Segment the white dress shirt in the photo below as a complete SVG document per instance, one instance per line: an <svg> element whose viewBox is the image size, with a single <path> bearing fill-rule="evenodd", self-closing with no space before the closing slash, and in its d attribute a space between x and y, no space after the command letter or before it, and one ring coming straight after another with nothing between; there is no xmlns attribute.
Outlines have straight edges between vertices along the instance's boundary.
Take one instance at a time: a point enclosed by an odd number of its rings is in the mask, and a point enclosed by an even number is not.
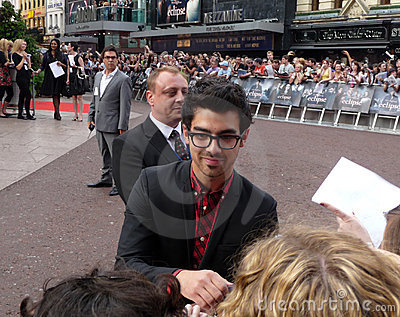
<svg viewBox="0 0 400 317"><path fill-rule="evenodd" d="M106 77L105 70L102 71L103 75L101 79L100 86L100 96L101 98L107 86L118 70L118 66L114 71L107 76Z"/></svg>
<svg viewBox="0 0 400 317"><path fill-rule="evenodd" d="M173 130L175 130L178 132L183 143L186 144L182 131L181 125L181 121L177 126L178 127L173 128L159 121L150 113L150 118L152 121L157 127L161 132L166 139L168 143L171 147L174 152L175 152L175 141L170 139L170 136Z"/></svg>

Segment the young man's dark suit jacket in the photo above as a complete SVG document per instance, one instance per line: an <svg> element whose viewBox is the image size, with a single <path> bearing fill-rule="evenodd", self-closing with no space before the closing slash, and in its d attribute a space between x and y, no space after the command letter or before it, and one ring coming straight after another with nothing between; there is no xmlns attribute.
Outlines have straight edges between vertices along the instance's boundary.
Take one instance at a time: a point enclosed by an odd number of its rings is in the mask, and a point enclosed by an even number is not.
<svg viewBox="0 0 400 317"><path fill-rule="evenodd" d="M179 160L178 156L172 149L161 132L151 120L149 116L142 124L141 124L121 135L116 138L113 143L113 150L112 161L114 179L120 195L126 205L133 186L140 175L142 169L148 167L168 164Z"/></svg>
<svg viewBox="0 0 400 317"><path fill-rule="evenodd" d="M194 201L190 177L190 167L191 161L184 161L161 166L147 168L143 170L131 193L126 209L125 218L118 246L116 268L129 267L147 276L153 282L158 274L172 273L179 269L193 269L193 262L194 234L196 225ZM267 230L274 230L277 225L276 201L272 197L255 186L242 176L235 172L229 191L221 204L213 230L206 251L198 269L207 269L215 271L225 278L230 278L229 269L232 263L231 259L245 242Z"/></svg>

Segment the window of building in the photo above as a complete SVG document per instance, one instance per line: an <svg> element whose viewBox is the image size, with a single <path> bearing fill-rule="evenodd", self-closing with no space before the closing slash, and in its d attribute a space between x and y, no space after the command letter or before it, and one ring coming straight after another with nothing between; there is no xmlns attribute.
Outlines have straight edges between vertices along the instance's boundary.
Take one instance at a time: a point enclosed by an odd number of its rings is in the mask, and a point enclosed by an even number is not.
<svg viewBox="0 0 400 317"><path fill-rule="evenodd" d="M390 4L390 0L381 0L381 5L386 5Z"/></svg>
<svg viewBox="0 0 400 317"><path fill-rule="evenodd" d="M45 0L42 0L42 6L45 6ZM37 0L39 1L41 0Z"/></svg>
<svg viewBox="0 0 400 317"><path fill-rule="evenodd" d="M335 0L334 8L336 9L341 8L343 8L343 0Z"/></svg>
<svg viewBox="0 0 400 317"><path fill-rule="evenodd" d="M319 0L312 0L312 11L316 11L319 10Z"/></svg>
<svg viewBox="0 0 400 317"><path fill-rule="evenodd" d="M28 2L29 6L29 9L31 9L31 1Z"/></svg>
<svg viewBox="0 0 400 317"><path fill-rule="evenodd" d="M59 26L58 23L58 16L59 15L55 14L55 18L54 21L55 19L54 23L55 21L55 26L58 27Z"/></svg>
<svg viewBox="0 0 400 317"><path fill-rule="evenodd" d="M33 8L36 8L36 0L33 0Z"/></svg>
<svg viewBox="0 0 400 317"><path fill-rule="evenodd" d="M53 26L53 19L52 15L49 15L49 28L52 28Z"/></svg>

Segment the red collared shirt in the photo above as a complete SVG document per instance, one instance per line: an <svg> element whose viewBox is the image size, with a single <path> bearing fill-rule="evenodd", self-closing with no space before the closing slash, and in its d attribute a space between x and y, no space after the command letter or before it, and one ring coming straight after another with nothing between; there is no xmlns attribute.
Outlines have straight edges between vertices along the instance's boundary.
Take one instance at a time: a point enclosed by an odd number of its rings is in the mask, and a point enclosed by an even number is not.
<svg viewBox="0 0 400 317"><path fill-rule="evenodd" d="M223 188L214 192L209 192L199 181L193 171L193 167L191 165L191 183L194 195L196 205L195 210L196 217L195 242L193 257L194 268L197 268L203 257L207 247L209 239L213 231L218 212L221 204L229 190L233 179L234 171L225 183Z"/></svg>

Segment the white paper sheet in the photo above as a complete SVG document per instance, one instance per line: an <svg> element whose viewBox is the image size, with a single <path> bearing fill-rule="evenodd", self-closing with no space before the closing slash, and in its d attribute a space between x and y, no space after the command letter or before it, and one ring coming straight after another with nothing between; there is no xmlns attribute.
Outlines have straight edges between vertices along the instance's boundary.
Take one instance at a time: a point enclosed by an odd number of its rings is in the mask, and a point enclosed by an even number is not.
<svg viewBox="0 0 400 317"><path fill-rule="evenodd" d="M75 66L74 56L72 55L68 55L68 58L71 66Z"/></svg>
<svg viewBox="0 0 400 317"><path fill-rule="evenodd" d="M371 171L343 157L342 157L324 181L312 198L312 201L318 203L325 202L330 204L350 215L354 212L369 232L375 248L381 244L386 224L385 212L386 213L400 205L400 188L391 184L378 175Z"/></svg>
<svg viewBox="0 0 400 317"><path fill-rule="evenodd" d="M49 64L49 65L52 72L55 78L57 78L65 74L65 73L62 67L57 65L58 61Z"/></svg>

